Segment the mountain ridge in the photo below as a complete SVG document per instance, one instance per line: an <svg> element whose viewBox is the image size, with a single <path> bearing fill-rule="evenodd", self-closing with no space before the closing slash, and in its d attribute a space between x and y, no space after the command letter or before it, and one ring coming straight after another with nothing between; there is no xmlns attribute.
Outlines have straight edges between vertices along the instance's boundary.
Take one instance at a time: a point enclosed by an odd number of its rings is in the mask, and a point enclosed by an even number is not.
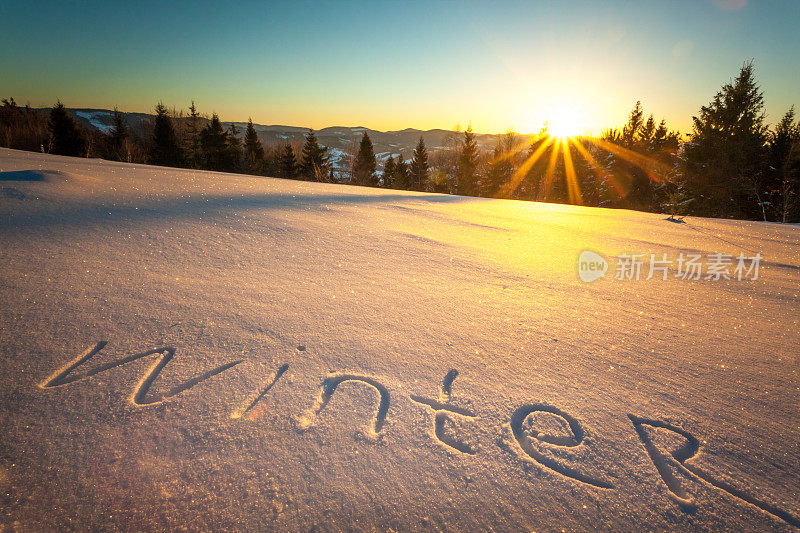
<svg viewBox="0 0 800 533"><path fill-rule="evenodd" d="M366 132L371 138L377 160L382 163L389 157L399 155L405 159L409 159L421 135L428 149L431 154L457 146L461 143L463 132L438 128L423 130L415 128L407 128L399 130L383 131L361 126L329 126L314 131L320 143L329 148L332 163L337 166L342 166L348 157L356 153L362 133ZM262 143L268 146L285 143L302 143L309 128L305 127L281 124L253 124ZM113 110L100 108L68 108L76 121L89 130L108 134L112 129ZM154 117L153 113L131 112L122 112L130 129L140 135L146 134ZM502 134L475 133L475 138L479 148L483 150L490 150ZM243 137L247 122L235 121L221 121L226 130L233 124L238 128L238 137ZM35 108L38 113L49 113L50 108ZM201 117L201 124L206 124L210 117ZM186 116L177 117L179 123L186 120ZM520 134L524 138L529 134Z"/></svg>

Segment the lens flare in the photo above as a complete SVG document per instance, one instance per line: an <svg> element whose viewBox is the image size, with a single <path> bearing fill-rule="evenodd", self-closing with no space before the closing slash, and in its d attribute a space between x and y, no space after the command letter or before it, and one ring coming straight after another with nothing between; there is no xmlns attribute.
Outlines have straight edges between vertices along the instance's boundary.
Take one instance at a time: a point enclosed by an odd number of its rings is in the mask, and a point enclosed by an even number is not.
<svg viewBox="0 0 800 533"><path fill-rule="evenodd" d="M527 145L529 154L518 166L507 182L500 187L495 196L499 198L513 198L520 185L527 179L535 164L546 156L547 162L546 169L537 188L536 200L549 202L557 177L557 166L560 158L567 198L572 205L584 205L582 194L571 150L575 149L575 155L584 161L586 170L597 179L604 179L621 199L627 194L626 188L608 166L599 162L590 150L608 154L644 171L654 183L664 183L671 169L662 162L624 147L602 138L585 136L557 135L551 129L537 137L533 136L496 157L493 161L517 158ZM535 143L540 143L534 151ZM567 130L557 130L563 132Z"/></svg>

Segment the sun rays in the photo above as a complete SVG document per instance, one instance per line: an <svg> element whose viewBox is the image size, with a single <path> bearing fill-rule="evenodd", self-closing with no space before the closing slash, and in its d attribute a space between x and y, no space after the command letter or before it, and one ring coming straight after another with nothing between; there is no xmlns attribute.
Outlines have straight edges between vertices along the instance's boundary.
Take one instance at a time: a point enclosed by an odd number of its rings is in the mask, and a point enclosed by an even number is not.
<svg viewBox="0 0 800 533"><path fill-rule="evenodd" d="M599 135L591 134L586 127L585 109L565 100L556 100L541 108L547 120L537 135L518 135L512 129L499 136L493 154L486 167L486 180L482 185L483 194L492 197L598 206L629 206L637 202L648 202L674 185L675 166L680 134L669 130L664 120L658 125L651 115L646 121L639 102L635 105L622 129L607 129Z"/></svg>
<svg viewBox="0 0 800 533"><path fill-rule="evenodd" d="M586 174L591 175L594 179L608 183L613 194L622 199L629 191L629 184L622 183L610 164L601 164L595 154L606 152L630 167L639 169L645 173L650 180L659 183L664 181L670 170L668 166L655 159L600 137L566 135L564 133L576 127L576 123L570 123L571 117L562 114L565 118L563 123L554 131L548 130L523 142L519 142L494 157L494 162L517 158L526 149L528 154L498 191L496 196L503 198L512 198L523 184L531 175L538 163L546 161L543 175L540 171L536 179L538 184L535 199L541 201L552 200L552 192L562 178L566 201L574 205L584 205L584 201L574 157L583 162Z"/></svg>

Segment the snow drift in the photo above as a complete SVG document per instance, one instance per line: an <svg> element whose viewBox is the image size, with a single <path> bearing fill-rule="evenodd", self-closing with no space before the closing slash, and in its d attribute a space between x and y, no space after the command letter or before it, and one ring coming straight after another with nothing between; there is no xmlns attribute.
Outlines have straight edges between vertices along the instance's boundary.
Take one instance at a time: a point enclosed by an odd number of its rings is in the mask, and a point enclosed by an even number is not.
<svg viewBox="0 0 800 533"><path fill-rule="evenodd" d="M0 239L0 377L0 529L238 529L587 530L591 529L796 530L800 525L799 235L797 226L690 218L680 225L655 214L351 187L42 155L2 149L1 154ZM685 277L677 257L760 257L758 276ZM577 259L586 249L609 262L608 273L589 284L579 280ZM614 276L625 257L643 257L641 277ZM668 258L669 266L646 280L653 258Z"/></svg>

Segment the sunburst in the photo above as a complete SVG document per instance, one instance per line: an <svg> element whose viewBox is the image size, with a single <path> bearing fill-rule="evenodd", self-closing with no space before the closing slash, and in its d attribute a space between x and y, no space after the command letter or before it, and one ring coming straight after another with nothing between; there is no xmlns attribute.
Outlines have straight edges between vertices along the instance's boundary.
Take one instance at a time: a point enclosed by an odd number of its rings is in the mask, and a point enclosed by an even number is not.
<svg viewBox="0 0 800 533"><path fill-rule="evenodd" d="M582 118L577 110L573 107L566 105L560 105L550 109L548 114L547 127L550 134L562 140L579 135L582 131Z"/></svg>
<svg viewBox="0 0 800 533"><path fill-rule="evenodd" d="M524 150L538 143L538 147L519 165L509 180L498 192L498 196L507 198L512 197L536 163L547 154L547 164L542 185L539 189L537 200L547 200L556 180L556 170L560 157L563 164L565 185L569 203L582 206L583 200L573 158L573 152L587 163L588 169L597 179L606 178L619 198L624 197L627 191L625 187L609 169L600 164L587 146L591 144L600 149L613 155L631 165L641 169L655 182L663 182L670 171L668 166L659 161L599 137L558 135L548 130L543 136L533 137L524 143L520 143L509 151L500 155L501 159L512 158Z"/></svg>

